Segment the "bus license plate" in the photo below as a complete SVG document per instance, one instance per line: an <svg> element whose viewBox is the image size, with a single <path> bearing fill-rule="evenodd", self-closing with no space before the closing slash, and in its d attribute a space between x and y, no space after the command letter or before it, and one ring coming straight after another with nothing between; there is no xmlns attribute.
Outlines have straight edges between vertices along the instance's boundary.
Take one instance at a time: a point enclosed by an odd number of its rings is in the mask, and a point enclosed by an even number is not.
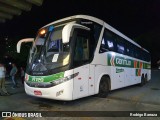
<svg viewBox="0 0 160 120"><path fill-rule="evenodd" d="M42 92L37 90L33 92L35 93L33 94L38 95L42 95Z"/></svg>

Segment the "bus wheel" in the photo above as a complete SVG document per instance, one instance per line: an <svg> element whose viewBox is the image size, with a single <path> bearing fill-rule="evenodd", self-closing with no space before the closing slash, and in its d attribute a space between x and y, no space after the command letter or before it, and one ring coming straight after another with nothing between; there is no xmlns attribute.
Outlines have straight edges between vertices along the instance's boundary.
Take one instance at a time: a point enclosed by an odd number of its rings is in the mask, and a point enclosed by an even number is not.
<svg viewBox="0 0 160 120"><path fill-rule="evenodd" d="M140 86L143 86L145 83L145 79L144 75L142 75L141 80Z"/></svg>
<svg viewBox="0 0 160 120"><path fill-rule="evenodd" d="M148 77L146 73L144 80L145 78L145 85L148 81Z"/></svg>
<svg viewBox="0 0 160 120"><path fill-rule="evenodd" d="M109 79L108 77L102 77L100 82L99 89L98 97L105 98L107 97L109 91L109 87L108 83Z"/></svg>

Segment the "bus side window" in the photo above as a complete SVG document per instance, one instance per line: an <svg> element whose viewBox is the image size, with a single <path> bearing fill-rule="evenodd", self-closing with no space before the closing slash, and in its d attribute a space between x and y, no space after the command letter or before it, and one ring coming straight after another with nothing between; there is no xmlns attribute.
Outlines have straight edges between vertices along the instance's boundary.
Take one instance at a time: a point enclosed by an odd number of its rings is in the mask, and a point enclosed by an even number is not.
<svg viewBox="0 0 160 120"><path fill-rule="evenodd" d="M131 52L132 52L130 47L130 43L126 41L126 55L131 56Z"/></svg>
<svg viewBox="0 0 160 120"><path fill-rule="evenodd" d="M137 46L135 46L135 53L134 51L135 58L137 58L138 60L139 56L139 50Z"/></svg>
<svg viewBox="0 0 160 120"><path fill-rule="evenodd" d="M126 41L123 39L125 38L123 38L118 35L116 35L116 39L117 47L116 45L117 49L117 52L121 54L126 54L127 53L126 48Z"/></svg>
<svg viewBox="0 0 160 120"><path fill-rule="evenodd" d="M132 47L131 43L128 42L126 45L126 55L133 57L134 57L134 53L133 46Z"/></svg>
<svg viewBox="0 0 160 120"><path fill-rule="evenodd" d="M123 54L124 54L124 46L121 44L117 44L117 52Z"/></svg>
<svg viewBox="0 0 160 120"><path fill-rule="evenodd" d="M108 49L105 39L103 37L101 44L99 53L100 52L101 53L109 51L108 50Z"/></svg>
<svg viewBox="0 0 160 120"><path fill-rule="evenodd" d="M126 44L126 55L133 57L134 57L134 50L135 52L134 47L132 44L133 43L128 42Z"/></svg>
<svg viewBox="0 0 160 120"><path fill-rule="evenodd" d="M101 53L109 51L115 51L114 45L115 47L114 42L114 38L112 33L107 30L105 30L104 33L100 48L99 53Z"/></svg>

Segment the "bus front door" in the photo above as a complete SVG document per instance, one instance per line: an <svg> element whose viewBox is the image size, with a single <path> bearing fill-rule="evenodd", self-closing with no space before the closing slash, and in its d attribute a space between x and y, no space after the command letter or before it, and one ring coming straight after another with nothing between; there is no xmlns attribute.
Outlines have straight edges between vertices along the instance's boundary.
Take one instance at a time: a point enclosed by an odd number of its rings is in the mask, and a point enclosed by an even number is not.
<svg viewBox="0 0 160 120"><path fill-rule="evenodd" d="M90 55L89 50L89 31L80 29L74 29L74 34L73 32L74 36L73 38L74 44L74 49L73 47L74 52L73 56L73 60L74 74L77 73L78 73L78 76L74 78L73 95L73 99L75 99L83 97L88 96L88 87L89 71L89 53Z"/></svg>

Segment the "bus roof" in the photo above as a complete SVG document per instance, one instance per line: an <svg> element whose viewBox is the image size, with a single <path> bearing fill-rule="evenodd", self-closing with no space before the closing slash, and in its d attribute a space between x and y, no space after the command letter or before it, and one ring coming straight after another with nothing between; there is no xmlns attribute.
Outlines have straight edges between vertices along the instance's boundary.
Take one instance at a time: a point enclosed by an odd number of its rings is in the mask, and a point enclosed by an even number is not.
<svg viewBox="0 0 160 120"><path fill-rule="evenodd" d="M95 17L94 17L87 15L75 15L73 16L68 17L55 21L50 23L42 27L43 28L51 25L54 24L68 20L74 19L77 18L87 19L95 22L103 26L104 24L105 28L106 28L113 32L122 37L126 40L137 46L142 49L146 51L146 52L150 52L148 51L142 47L137 43L135 42L131 39L120 32L108 24L102 20Z"/></svg>

